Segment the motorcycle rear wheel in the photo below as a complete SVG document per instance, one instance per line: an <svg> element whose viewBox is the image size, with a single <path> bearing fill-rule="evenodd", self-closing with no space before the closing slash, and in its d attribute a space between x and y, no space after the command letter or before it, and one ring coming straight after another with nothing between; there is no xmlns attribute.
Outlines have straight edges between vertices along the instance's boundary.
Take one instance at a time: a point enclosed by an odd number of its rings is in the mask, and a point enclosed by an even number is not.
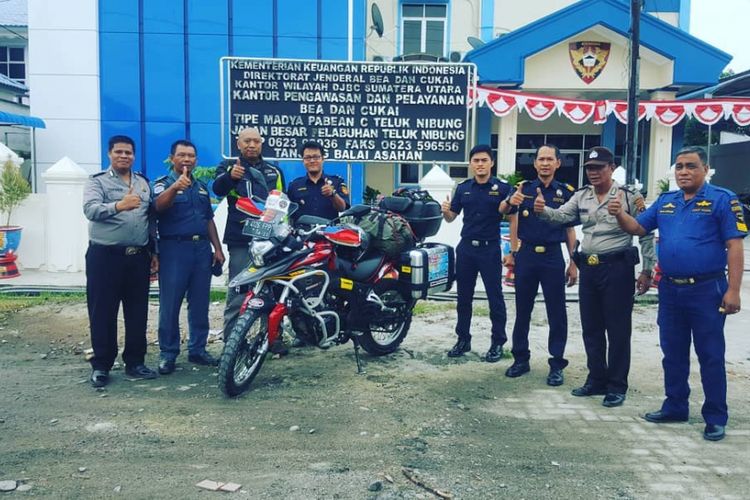
<svg viewBox="0 0 750 500"><path fill-rule="evenodd" d="M397 308L399 317L383 324L382 317L371 319L368 328L359 338L360 344L365 351L374 356L382 356L395 352L407 334L411 324L413 301L404 291L397 287L389 286L383 290L377 292L386 307Z"/></svg>
<svg viewBox="0 0 750 500"><path fill-rule="evenodd" d="M236 397L246 391L261 368L269 348L268 329L268 315L258 313L252 310L248 310L239 317L226 343L220 359L218 375L218 384L223 394L229 397Z"/></svg>

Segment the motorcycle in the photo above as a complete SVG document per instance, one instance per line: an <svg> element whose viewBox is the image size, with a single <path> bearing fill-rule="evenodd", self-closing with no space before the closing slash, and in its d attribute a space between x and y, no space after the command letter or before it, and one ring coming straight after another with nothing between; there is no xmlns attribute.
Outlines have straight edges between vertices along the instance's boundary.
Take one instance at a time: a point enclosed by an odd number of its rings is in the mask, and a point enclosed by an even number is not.
<svg viewBox="0 0 750 500"><path fill-rule="evenodd" d="M369 248L369 236L354 224L334 224L325 219L306 215L298 218L294 227L288 222L297 207L283 192L271 191L263 208L248 198L238 201L238 209L256 217L246 220L243 233L253 237L249 246L251 264L228 284L245 293L238 320L226 339L219 365L218 384L225 396L234 397L246 391L262 367L270 346L285 331L306 343L325 348L353 341L358 372L363 372L359 352L360 347L373 356L382 356L395 352L408 333L416 300L410 288L410 282L399 279L399 261ZM371 210L370 206L358 205L342 214L360 217Z"/></svg>

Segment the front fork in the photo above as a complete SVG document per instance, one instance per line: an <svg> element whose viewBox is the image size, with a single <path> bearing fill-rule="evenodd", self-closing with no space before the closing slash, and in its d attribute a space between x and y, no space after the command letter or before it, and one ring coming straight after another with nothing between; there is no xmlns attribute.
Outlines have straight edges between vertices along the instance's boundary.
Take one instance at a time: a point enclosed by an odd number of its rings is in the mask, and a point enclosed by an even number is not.
<svg viewBox="0 0 750 500"><path fill-rule="evenodd" d="M269 345L273 344L281 335L280 327L282 320L286 315L288 311L287 306L282 303L278 303L271 305L266 305L262 299L254 300L255 294L253 290L247 292L240 309L240 315L244 314L248 308L258 310L264 312L269 311L268 330L268 337Z"/></svg>

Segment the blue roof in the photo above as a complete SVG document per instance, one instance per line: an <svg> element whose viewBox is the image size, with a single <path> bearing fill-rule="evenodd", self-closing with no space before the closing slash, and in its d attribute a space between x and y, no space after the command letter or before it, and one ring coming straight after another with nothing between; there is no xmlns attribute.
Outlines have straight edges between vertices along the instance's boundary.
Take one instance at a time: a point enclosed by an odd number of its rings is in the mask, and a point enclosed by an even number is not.
<svg viewBox="0 0 750 500"><path fill-rule="evenodd" d="M620 0L582 0L496 39L467 53L463 61L477 64L480 83L488 84L523 84L525 58L530 56L595 26L600 25L627 38L630 26L629 4ZM732 56L649 14L642 14L640 38L642 45L674 61L673 85L708 85L716 83L721 72L731 60Z"/></svg>
<svg viewBox="0 0 750 500"><path fill-rule="evenodd" d="M46 128L45 122L40 118L32 116L21 115L0 111L0 124L10 124L21 125L33 128Z"/></svg>

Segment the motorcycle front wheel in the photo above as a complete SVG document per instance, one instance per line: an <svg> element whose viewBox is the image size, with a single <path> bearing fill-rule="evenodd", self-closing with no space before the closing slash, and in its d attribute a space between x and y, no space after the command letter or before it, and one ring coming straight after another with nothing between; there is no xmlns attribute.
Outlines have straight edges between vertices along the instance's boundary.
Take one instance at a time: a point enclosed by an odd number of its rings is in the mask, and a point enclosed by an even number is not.
<svg viewBox="0 0 750 500"><path fill-rule="evenodd" d="M252 310L248 310L239 317L227 340L220 359L218 375L218 384L223 394L229 397L235 397L246 391L261 368L269 348L268 329L268 315L258 313Z"/></svg>
<svg viewBox="0 0 750 500"><path fill-rule="evenodd" d="M389 284L376 291L386 307L394 309L396 311L380 312L369 319L367 330L358 338L363 349L371 355L380 356L392 353L399 347L409 330L412 318L413 301L403 290L394 284Z"/></svg>

